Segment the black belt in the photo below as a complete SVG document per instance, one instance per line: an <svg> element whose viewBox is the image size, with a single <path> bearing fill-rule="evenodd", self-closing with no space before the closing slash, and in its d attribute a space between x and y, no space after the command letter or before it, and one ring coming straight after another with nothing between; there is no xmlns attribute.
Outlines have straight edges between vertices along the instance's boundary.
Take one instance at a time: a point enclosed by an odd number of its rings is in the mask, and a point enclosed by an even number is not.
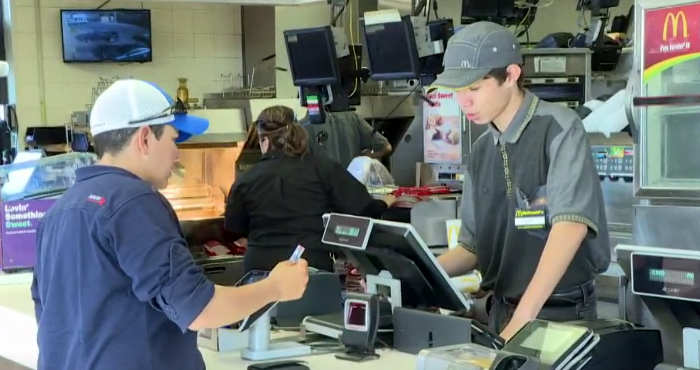
<svg viewBox="0 0 700 370"><path fill-rule="evenodd" d="M595 281L591 279L591 281L570 289L561 290L554 292L546 302L545 301L544 307L560 307L573 306L580 303L589 297L595 294ZM504 296L503 301L508 304L517 306L519 303L521 298L513 299L515 298L505 298Z"/></svg>

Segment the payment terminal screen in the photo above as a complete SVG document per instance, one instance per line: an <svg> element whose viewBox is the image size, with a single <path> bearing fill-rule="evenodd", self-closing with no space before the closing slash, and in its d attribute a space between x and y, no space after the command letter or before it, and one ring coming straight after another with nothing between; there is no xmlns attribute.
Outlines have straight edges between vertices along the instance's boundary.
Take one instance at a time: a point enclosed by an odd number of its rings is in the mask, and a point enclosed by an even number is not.
<svg viewBox="0 0 700 370"><path fill-rule="evenodd" d="M519 345L527 349L539 352L539 358L542 363L547 364L553 364L563 356L581 338L582 334L580 331L574 329L551 326L536 327Z"/></svg>
<svg viewBox="0 0 700 370"><path fill-rule="evenodd" d="M260 281L268 277L269 273L270 272L264 271L250 271L235 285L238 286L243 286L255 283Z"/></svg>

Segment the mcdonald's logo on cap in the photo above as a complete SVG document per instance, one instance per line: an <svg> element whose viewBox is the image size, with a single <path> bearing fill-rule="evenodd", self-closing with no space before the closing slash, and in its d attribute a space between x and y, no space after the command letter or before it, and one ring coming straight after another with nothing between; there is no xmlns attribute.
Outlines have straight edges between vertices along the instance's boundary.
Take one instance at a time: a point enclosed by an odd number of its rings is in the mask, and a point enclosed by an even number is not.
<svg viewBox="0 0 700 370"><path fill-rule="evenodd" d="M669 12L665 19L663 31L662 36L663 41L667 41L668 36L669 24L672 28L672 37L674 38L678 37L679 21L682 21L683 29L683 38L689 38L687 19L684 11L679 11L675 13Z"/></svg>

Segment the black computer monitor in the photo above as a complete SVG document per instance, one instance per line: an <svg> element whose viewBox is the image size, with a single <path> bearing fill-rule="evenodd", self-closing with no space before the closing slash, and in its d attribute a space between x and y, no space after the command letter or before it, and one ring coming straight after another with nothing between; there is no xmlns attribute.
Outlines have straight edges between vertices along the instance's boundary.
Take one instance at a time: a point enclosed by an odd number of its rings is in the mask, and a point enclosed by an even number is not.
<svg viewBox="0 0 700 370"><path fill-rule="evenodd" d="M413 227L409 224L341 214L328 214L323 217L325 228L323 243L339 248L363 275L371 274L376 275L382 271L388 271L393 277L401 282L401 292L402 306L412 308L441 308L457 311L467 309L469 305L465 296L452 285L446 272L439 266L435 257Z"/></svg>
<svg viewBox="0 0 700 370"><path fill-rule="evenodd" d="M333 34L330 26L283 31L294 86L319 86L340 84L340 75Z"/></svg>
<svg viewBox="0 0 700 370"><path fill-rule="evenodd" d="M420 75L420 69L417 45L410 16L403 16L400 21L375 24L368 24L362 22L363 31L371 78L376 81L400 80L407 79L418 79Z"/></svg>
<svg viewBox="0 0 700 370"><path fill-rule="evenodd" d="M340 76L340 83L335 85L330 86L332 97L332 102L324 108L330 112L340 112L349 111L352 106L357 106L361 105L362 89L361 71L362 65L362 45L349 45L350 54L346 56L338 59L338 64ZM320 94L324 100L329 98L328 91L319 92L319 88L314 92L312 87L301 88L300 95L301 106L308 107L308 103L307 99L309 95L315 98ZM310 122L313 123L325 123L325 118L320 122Z"/></svg>
<svg viewBox="0 0 700 370"><path fill-rule="evenodd" d="M420 84L427 86L434 82L438 74L442 73L444 69L443 63L444 53L437 53L439 54L430 55L420 59L419 61L421 76ZM446 47L448 41L454 34L454 27L452 19L438 19L436 20L428 21L427 26L430 39L434 42L439 41Z"/></svg>

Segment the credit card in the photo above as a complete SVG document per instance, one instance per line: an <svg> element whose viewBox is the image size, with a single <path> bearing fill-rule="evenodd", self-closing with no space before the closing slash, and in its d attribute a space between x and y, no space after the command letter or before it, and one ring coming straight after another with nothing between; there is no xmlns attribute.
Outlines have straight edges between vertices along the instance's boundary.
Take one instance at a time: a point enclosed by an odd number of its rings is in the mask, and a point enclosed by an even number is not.
<svg viewBox="0 0 700 370"><path fill-rule="evenodd" d="M295 262L296 262L300 259L302 255L306 248L300 245L297 245L296 249L295 250L290 258L290 261Z"/></svg>

